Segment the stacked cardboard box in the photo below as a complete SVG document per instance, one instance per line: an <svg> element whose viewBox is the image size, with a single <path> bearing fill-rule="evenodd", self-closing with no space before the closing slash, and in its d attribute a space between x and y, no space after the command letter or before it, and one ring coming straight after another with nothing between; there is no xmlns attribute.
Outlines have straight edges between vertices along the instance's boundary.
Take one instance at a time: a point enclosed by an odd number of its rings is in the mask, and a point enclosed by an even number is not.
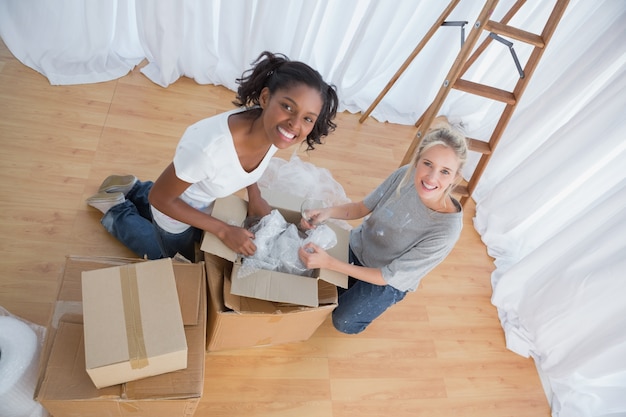
<svg viewBox="0 0 626 417"><path fill-rule="evenodd" d="M209 294L209 313L207 335L207 351L214 351L272 345L307 340L328 317L337 305L337 286L346 288L348 277L330 270L315 270L312 277L302 276L272 271L260 270L243 278L245 282L235 282L238 278L236 272L241 265L242 259L229 249L213 235L205 233L201 247L205 257ZM247 203L236 195L216 200L212 215L229 224L242 225L247 213ZM271 206L279 211L288 222L297 224L301 218L300 209L302 199L277 192L263 189L261 193ZM334 257L347 261L349 232L339 227L330 224L337 237L337 245L328 251ZM233 290L234 282L238 288Z"/></svg>
<svg viewBox="0 0 626 417"><path fill-rule="evenodd" d="M91 271L145 261L114 258L93 258L67 257L53 316L49 325L46 343L42 354L40 376L35 398L55 417L123 416L188 417L192 416L202 395L206 330L206 290L205 267L203 263L191 264L173 262L173 268L187 348L187 368L97 389L86 370L82 306L81 275L85 271Z"/></svg>
<svg viewBox="0 0 626 417"><path fill-rule="evenodd" d="M96 387L100 388L187 368L187 348L172 262L169 258L159 260L104 268L82 272L82 292L86 369Z"/></svg>

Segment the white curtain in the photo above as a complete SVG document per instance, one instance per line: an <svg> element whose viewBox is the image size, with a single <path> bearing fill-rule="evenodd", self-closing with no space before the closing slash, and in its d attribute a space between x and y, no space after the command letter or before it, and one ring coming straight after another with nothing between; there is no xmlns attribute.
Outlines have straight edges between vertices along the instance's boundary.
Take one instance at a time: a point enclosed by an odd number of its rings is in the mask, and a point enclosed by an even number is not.
<svg viewBox="0 0 626 417"><path fill-rule="evenodd" d="M497 266L492 276L493 304L497 306L509 349L534 358L555 417L626 416L626 279L626 92L626 3L622 0L572 0L473 197L478 204L475 225ZM409 55L449 2L420 0L134 0L0 0L0 36L18 60L45 75L52 84L96 83L122 76L145 58L149 63L141 71L155 83L165 88L182 76L235 89L235 80L262 50L271 50L308 63L338 87L342 110L364 112ZM434 98L460 47L460 27L442 27L371 114L377 120L405 124L413 124ZM441 111L463 126L469 137L488 138L496 123L500 106L459 92L452 92ZM518 75L508 48L494 42L467 78L507 89ZM528 0L510 23L538 34L554 1ZM462 0L447 20L469 22L464 29L467 35L483 5L478 1ZM513 4L513 0L501 0L491 16L498 21ZM516 42L514 49L523 64L531 49ZM473 154L465 174L470 175L479 156Z"/></svg>
<svg viewBox="0 0 626 417"><path fill-rule="evenodd" d="M7 46L21 62L46 76L52 84L76 84L106 81L123 76L145 57L138 38L134 1L130 0L85 2L78 0L57 1L53 0L18 1L12 0L0 0L0 35Z"/></svg>
<svg viewBox="0 0 626 417"><path fill-rule="evenodd" d="M613 1L599 2L572 2L528 90L488 167L474 196L478 203L475 225L498 267L492 275L493 303L498 309L509 349L534 358L547 390L554 416L626 416L626 287L626 104L626 28L623 21L626 16L626 3Z"/></svg>

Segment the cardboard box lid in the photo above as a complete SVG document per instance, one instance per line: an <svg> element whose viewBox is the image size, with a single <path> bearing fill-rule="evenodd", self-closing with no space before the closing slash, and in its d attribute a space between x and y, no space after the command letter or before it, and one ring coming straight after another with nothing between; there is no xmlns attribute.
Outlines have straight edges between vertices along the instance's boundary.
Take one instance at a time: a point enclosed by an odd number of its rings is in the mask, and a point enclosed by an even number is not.
<svg viewBox="0 0 626 417"><path fill-rule="evenodd" d="M233 195L215 200L212 216L228 224L241 226L247 215L247 202L239 197ZM297 223L300 218L300 207L302 198L297 197L274 190L261 188L262 197L273 207L279 209L288 222ZM232 262L237 261L237 254L224 245L215 235L205 231L200 250L219 256ZM337 244L332 248L328 250L329 254L337 259L348 260L349 231L343 229L331 223L327 224L337 235ZM348 277L344 274L328 270L320 270L317 278L343 288L347 288Z"/></svg>
<svg viewBox="0 0 626 417"><path fill-rule="evenodd" d="M103 387L187 367L187 348L171 258L82 272L83 312L87 371L96 386Z"/></svg>

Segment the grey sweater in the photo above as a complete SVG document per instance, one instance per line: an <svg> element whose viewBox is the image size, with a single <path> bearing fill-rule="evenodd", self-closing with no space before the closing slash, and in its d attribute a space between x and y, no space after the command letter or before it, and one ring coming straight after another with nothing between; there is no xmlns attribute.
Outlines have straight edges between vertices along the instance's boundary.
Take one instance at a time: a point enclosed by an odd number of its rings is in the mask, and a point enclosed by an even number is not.
<svg viewBox="0 0 626 417"><path fill-rule="evenodd" d="M405 165L394 172L364 199L364 204L372 211L358 227L352 230L350 237L350 247L363 266L381 269L384 280L390 285L401 291L415 291L424 276L446 258L459 238L463 223L463 215L461 205L454 199L458 211L454 213L439 213L428 208L423 204L416 191L413 175L397 194L396 189L409 166Z"/></svg>

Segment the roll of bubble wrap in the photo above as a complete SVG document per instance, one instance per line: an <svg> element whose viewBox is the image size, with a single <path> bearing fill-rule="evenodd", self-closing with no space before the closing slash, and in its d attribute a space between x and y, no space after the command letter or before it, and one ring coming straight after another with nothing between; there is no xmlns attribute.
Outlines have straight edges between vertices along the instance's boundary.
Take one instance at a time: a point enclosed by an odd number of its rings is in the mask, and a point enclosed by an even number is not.
<svg viewBox="0 0 626 417"><path fill-rule="evenodd" d="M37 380L39 344L35 331L26 323L16 318L9 316L0 316L0 417L29 417L35 415L40 415L41 406L33 398Z"/></svg>

